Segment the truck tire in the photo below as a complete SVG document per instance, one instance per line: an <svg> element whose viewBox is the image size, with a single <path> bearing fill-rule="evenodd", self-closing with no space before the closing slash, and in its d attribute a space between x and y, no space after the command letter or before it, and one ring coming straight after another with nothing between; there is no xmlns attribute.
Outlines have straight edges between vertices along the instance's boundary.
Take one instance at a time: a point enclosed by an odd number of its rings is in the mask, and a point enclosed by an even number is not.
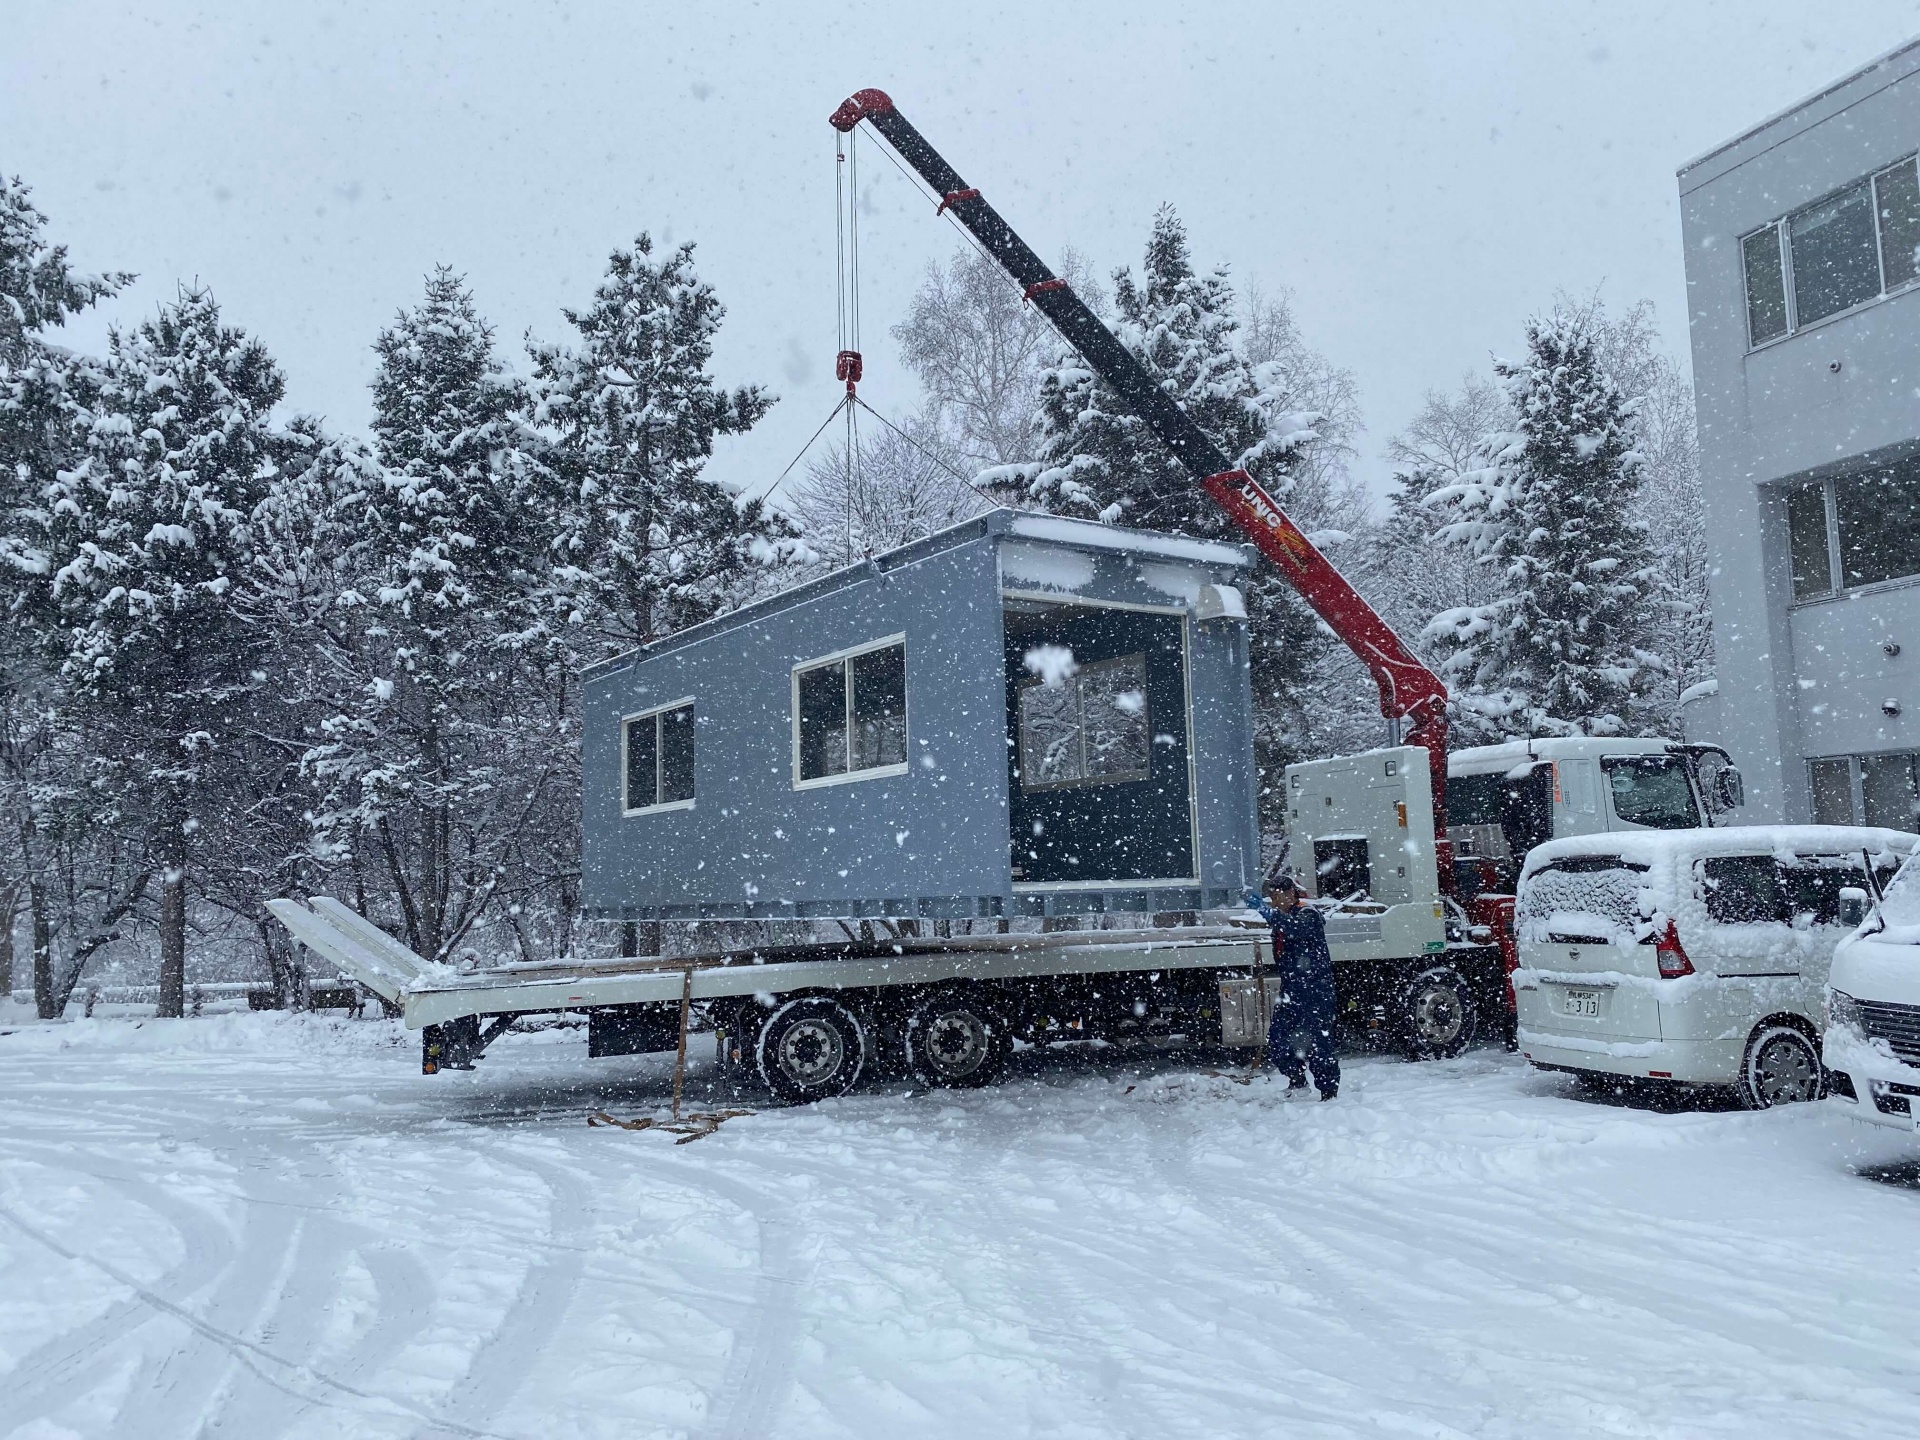
<svg viewBox="0 0 1920 1440"><path fill-rule="evenodd" d="M1799 1026L1770 1020L1755 1028L1744 1052L1739 1085L1740 1097L1746 1109L1759 1110L1782 1104L1803 1102L1823 1098L1828 1090L1817 1044Z"/></svg>
<svg viewBox="0 0 1920 1440"><path fill-rule="evenodd" d="M868 1061L868 1036L858 1017L838 1000L819 995L795 998L777 1007L762 1023L753 1048L759 1077L777 1097L789 1103L804 1103L845 1093L857 1083Z"/></svg>
<svg viewBox="0 0 1920 1440"><path fill-rule="evenodd" d="M928 1087L973 1088L989 1084L1002 1070L1013 1046L1009 1025L986 993L969 987L943 987L927 995L911 1011L904 1034L909 1065L915 1077Z"/></svg>
<svg viewBox="0 0 1920 1440"><path fill-rule="evenodd" d="M1403 1048L1411 1060L1449 1059L1462 1053L1476 1038L1479 1020L1473 989L1459 971L1450 966L1438 966L1420 973L1403 990L1398 1006L1398 1024Z"/></svg>

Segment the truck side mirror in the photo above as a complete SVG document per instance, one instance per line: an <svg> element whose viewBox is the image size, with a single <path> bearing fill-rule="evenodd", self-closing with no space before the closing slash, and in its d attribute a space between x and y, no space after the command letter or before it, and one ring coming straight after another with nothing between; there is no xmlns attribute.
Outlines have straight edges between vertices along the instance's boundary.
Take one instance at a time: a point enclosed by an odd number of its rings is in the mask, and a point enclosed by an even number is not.
<svg viewBox="0 0 1920 1440"><path fill-rule="evenodd" d="M1719 769L1715 778L1715 789L1722 809L1734 809L1744 805L1744 787L1742 774L1735 766L1728 765Z"/></svg>
<svg viewBox="0 0 1920 1440"><path fill-rule="evenodd" d="M1852 886L1841 887L1838 893L1837 920L1840 925L1849 929L1856 928L1864 922L1868 911L1869 897L1864 889Z"/></svg>

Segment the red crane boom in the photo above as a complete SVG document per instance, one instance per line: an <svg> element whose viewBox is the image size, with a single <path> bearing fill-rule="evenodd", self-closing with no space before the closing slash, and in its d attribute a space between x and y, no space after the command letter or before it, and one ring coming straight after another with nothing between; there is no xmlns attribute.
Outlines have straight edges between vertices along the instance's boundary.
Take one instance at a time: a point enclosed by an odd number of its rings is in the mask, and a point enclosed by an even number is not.
<svg viewBox="0 0 1920 1440"><path fill-rule="evenodd" d="M881 90L864 88L845 101L829 119L834 128L848 133L865 119L926 183L988 253L996 259L1095 372L1115 390L1163 444L1175 454L1200 485L1366 666L1378 689L1382 715L1405 723L1404 743L1428 749L1441 884L1451 890L1450 847L1446 841L1447 694L1444 682L1412 651L1243 468L1236 467L1164 391L1064 280L1053 273L976 189L968 186Z"/></svg>

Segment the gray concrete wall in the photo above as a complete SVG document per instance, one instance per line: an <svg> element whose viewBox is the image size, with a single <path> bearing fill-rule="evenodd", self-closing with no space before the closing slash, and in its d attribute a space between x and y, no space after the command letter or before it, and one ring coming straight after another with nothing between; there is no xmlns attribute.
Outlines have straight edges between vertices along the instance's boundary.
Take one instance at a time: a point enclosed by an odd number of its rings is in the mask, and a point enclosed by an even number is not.
<svg viewBox="0 0 1920 1440"><path fill-rule="evenodd" d="M1920 289L1893 294L1749 351L1739 237L1915 151L1920 142L1920 47L1908 47L1688 166L1679 175L1703 483L1707 502L1719 695L1717 717L1724 742L1746 776L1750 811L1757 819L1804 820L1808 815L1806 756L1920 746L1920 690L1908 676L1920 657L1920 595L1909 581L1797 606L1792 605L1782 482L1848 469L1910 445L1920 431ZM1882 699L1905 693L1910 714L1893 723L1879 712ZM1902 659L1888 662L1879 647L1887 636L1903 637Z"/></svg>

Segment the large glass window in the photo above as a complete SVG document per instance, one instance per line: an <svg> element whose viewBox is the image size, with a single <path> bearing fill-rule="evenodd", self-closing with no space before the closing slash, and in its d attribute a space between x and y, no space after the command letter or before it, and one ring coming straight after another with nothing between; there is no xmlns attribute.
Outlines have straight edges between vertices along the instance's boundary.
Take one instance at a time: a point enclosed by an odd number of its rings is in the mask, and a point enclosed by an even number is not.
<svg viewBox="0 0 1920 1440"><path fill-rule="evenodd" d="M1830 594L1834 588L1829 540L1826 489L1824 483L1799 486L1787 493L1787 507L1793 598L1798 601Z"/></svg>
<svg viewBox="0 0 1920 1440"><path fill-rule="evenodd" d="M1920 178L1910 157L1741 239L1750 345L1754 347L1920 279Z"/></svg>
<svg viewBox="0 0 1920 1440"><path fill-rule="evenodd" d="M1876 227L1870 183L1863 181L1789 218L1788 229L1796 319L1802 326L1860 303L1881 293Z"/></svg>
<svg viewBox="0 0 1920 1440"><path fill-rule="evenodd" d="M1844 757L1815 759L1809 762L1812 819L1815 824L1853 824L1854 818L1850 761Z"/></svg>
<svg viewBox="0 0 1920 1440"><path fill-rule="evenodd" d="M1021 689L1019 700L1020 769L1023 788L1029 790L1072 784L1117 783L1147 779L1150 771L1151 730L1146 701L1146 657L1140 653L1090 664L1067 673L1067 666L1056 666L1040 680Z"/></svg>
<svg viewBox="0 0 1920 1440"><path fill-rule="evenodd" d="M1876 206L1880 229L1882 265L1885 286L1889 291L1910 282L1920 275L1920 182L1916 182L1916 161L1909 159L1875 176Z"/></svg>
<svg viewBox="0 0 1920 1440"><path fill-rule="evenodd" d="M694 799L694 707L689 701L665 709L627 718L623 723L623 809L629 813L669 805L689 803Z"/></svg>
<svg viewBox="0 0 1920 1440"><path fill-rule="evenodd" d="M1786 333L1789 327L1785 277L1777 225L1770 225L1765 229L1748 236L1742 241L1747 287L1747 300L1750 343L1756 346Z"/></svg>
<svg viewBox="0 0 1920 1440"><path fill-rule="evenodd" d="M1603 758L1602 767L1608 779L1615 815L1629 823L1657 829L1684 829L1699 826L1700 819L1685 760L1677 756Z"/></svg>
<svg viewBox="0 0 1920 1440"><path fill-rule="evenodd" d="M1794 601L1820 599L1835 592L1920 574L1920 457L1911 457L1898 463L1790 489L1786 496L1790 566ZM1836 576L1830 534L1837 537L1838 572Z"/></svg>
<svg viewBox="0 0 1920 1440"><path fill-rule="evenodd" d="M797 782L818 781L905 769L907 757L905 642L893 641L844 657L801 667L795 671L795 766Z"/></svg>
<svg viewBox="0 0 1920 1440"><path fill-rule="evenodd" d="M1843 585L1848 588L1920 573L1920 457L1835 481L1834 492Z"/></svg>
<svg viewBox="0 0 1920 1440"><path fill-rule="evenodd" d="M1865 824L1911 831L1917 829L1916 819L1920 814L1913 756L1909 754L1882 754L1862 757L1861 786Z"/></svg>

